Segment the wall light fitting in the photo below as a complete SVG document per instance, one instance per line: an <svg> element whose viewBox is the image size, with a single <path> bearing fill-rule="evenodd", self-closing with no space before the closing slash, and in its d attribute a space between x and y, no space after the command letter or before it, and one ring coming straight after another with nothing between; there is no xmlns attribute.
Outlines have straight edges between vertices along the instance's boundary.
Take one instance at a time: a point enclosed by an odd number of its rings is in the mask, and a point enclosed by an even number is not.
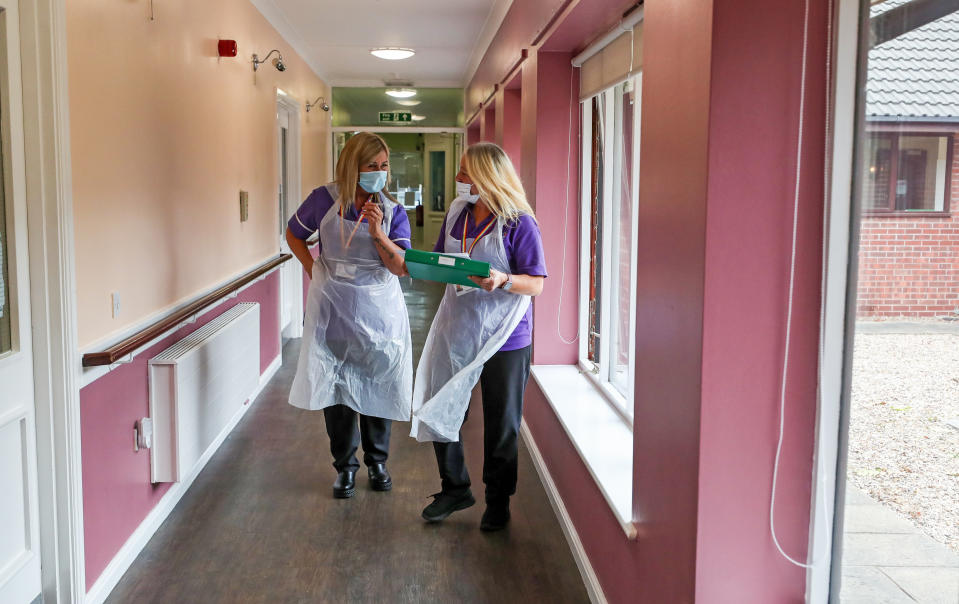
<svg viewBox="0 0 959 604"><path fill-rule="evenodd" d="M329 111L330 107L323 96L321 96L311 103L309 102L306 103L306 111L310 112L311 108L319 106L323 111Z"/></svg>
<svg viewBox="0 0 959 604"><path fill-rule="evenodd" d="M277 57L272 62L276 69L281 72L285 71L286 67L283 61L282 56L279 50L273 49L265 56L263 60L259 59L257 54L252 54L252 62L254 71L258 70L259 65L266 63L270 56L276 53Z"/></svg>

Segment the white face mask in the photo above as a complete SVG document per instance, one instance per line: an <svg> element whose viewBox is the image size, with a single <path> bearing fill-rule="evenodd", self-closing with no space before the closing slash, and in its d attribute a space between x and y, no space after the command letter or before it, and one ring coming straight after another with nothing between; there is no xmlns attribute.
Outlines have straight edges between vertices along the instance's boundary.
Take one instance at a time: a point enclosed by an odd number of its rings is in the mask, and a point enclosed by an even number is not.
<svg viewBox="0 0 959 604"><path fill-rule="evenodd" d="M456 196L467 201L469 203L476 203L479 198L479 194L471 194L472 184L455 181L456 189Z"/></svg>

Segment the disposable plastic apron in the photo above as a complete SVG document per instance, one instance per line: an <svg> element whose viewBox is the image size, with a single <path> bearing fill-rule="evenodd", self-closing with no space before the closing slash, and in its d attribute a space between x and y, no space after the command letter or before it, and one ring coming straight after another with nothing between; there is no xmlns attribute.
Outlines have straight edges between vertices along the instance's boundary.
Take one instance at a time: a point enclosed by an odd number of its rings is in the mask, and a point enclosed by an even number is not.
<svg viewBox="0 0 959 604"><path fill-rule="evenodd" d="M504 345L525 314L530 304L530 296L513 294L501 289L488 292L479 288L458 296L454 285L448 285L429 332L417 371L413 399L413 414L411 436L420 441L454 442L459 440L459 432L469 403L471 391L477 382L486 361ZM453 223L468 204L464 199L455 199L452 204L448 215L444 249L449 252L472 248L471 259L489 262L492 268L508 274L510 269L503 240L503 221L497 218L495 227L477 241L469 238L462 242L452 236Z"/></svg>
<svg viewBox="0 0 959 604"><path fill-rule="evenodd" d="M304 334L296 373L288 401L296 407L315 410L341 403L364 415L404 421L409 421L412 386L412 348L408 314L399 281L382 263L366 225L360 225L347 248L346 244L356 223L340 217L339 204L335 203L322 219L319 230L323 250L315 262L305 310ZM389 232L394 204L380 193L379 200L384 206L384 231ZM336 186L327 185L330 195L337 200Z"/></svg>

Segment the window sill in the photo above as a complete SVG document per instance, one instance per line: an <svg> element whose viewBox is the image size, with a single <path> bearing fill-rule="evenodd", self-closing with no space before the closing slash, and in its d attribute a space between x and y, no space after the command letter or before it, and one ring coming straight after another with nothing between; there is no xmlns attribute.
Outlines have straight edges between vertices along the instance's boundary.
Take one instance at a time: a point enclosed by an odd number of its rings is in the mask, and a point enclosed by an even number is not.
<svg viewBox="0 0 959 604"><path fill-rule="evenodd" d="M552 407L570 440L582 459L624 531L630 539L636 539L636 528L632 518L633 456L633 435L630 427L612 407L594 383L574 365L540 365L532 367L531 374Z"/></svg>
<svg viewBox="0 0 959 604"><path fill-rule="evenodd" d="M947 219L953 216L949 210L941 211L933 211L918 210L914 211L863 211L863 218L884 218L895 219L919 217L935 217Z"/></svg>

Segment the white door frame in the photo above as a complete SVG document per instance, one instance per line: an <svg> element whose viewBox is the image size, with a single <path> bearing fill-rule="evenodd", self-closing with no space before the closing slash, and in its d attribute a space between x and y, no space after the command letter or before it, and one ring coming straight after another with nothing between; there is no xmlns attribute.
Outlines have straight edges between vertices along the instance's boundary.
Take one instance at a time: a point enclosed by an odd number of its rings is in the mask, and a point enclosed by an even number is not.
<svg viewBox="0 0 959 604"><path fill-rule="evenodd" d="M289 112L287 170L287 181L284 185L288 207L284 209L285 220L289 217L302 200L301 193L301 136L299 103L287 94L277 92L277 141L279 146L279 112L283 110ZM302 337L303 329L303 300L301 266L297 263L287 263L280 267L281 274L280 297L281 308L279 313L282 318L283 308L288 296L292 295L291 306L291 318L288 329L282 331L281 337L292 338ZM278 160L277 165L277 179L282 179L282 171ZM280 251L287 252L285 241L281 236ZM284 223L280 223L280 230L285 232ZM279 158L279 148L275 157ZM291 291L286 291L289 285Z"/></svg>
<svg viewBox="0 0 959 604"><path fill-rule="evenodd" d="M820 380L812 490L808 559L815 565L807 571L806 603L838 602L837 579L833 562L838 559L842 530L842 512L838 507L844 502L846 421L842 418L848 415L849 374L854 316L849 314L855 307L855 292L849 292L849 287L855 283L855 242L854 183L854 160L856 148L856 127L861 118L863 100L858 96L864 74L860 73L859 56L862 45L860 28L862 23L860 0L837 0L833 23L834 73L832 80L833 94L830 102L832 137L828 141L831 147L830 178L824 185L827 201L824 218L823 281L823 307L820 330Z"/></svg>
<svg viewBox="0 0 959 604"><path fill-rule="evenodd" d="M28 225L33 333L43 595L45 602L81 603L85 596L82 489L80 455L79 377L81 364L77 343L77 325L69 117L65 0L33 0L22 3L20 16L25 148L27 166Z"/></svg>

